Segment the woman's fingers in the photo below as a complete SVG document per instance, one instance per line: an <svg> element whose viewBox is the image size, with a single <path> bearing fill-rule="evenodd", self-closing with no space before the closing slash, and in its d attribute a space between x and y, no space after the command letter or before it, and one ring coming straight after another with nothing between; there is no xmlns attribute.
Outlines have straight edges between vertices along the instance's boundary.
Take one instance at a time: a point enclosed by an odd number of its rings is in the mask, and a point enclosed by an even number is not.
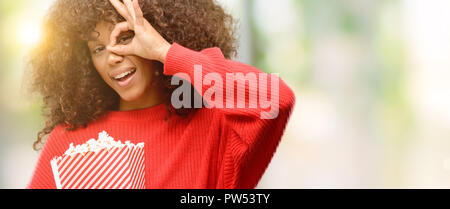
<svg viewBox="0 0 450 209"><path fill-rule="evenodd" d="M141 25L145 22L144 21L143 13L139 5L139 4L138 0L123 0L123 3L118 0L110 0L111 3L121 16L123 16L130 24L133 29L135 24Z"/></svg>
<svg viewBox="0 0 450 209"><path fill-rule="evenodd" d="M110 2L119 14L123 17L128 21L129 21L133 20L124 4L119 1L120 0L109 0Z"/></svg>
<svg viewBox="0 0 450 209"><path fill-rule="evenodd" d="M123 55L130 55L134 54L134 50L132 46L130 44L124 45L116 45L117 38L122 32L126 32L127 31L132 30L131 25L126 20L125 22L121 22L115 25L115 26L110 36L110 43L107 47L107 51L108 50L116 54Z"/></svg>
<svg viewBox="0 0 450 209"><path fill-rule="evenodd" d="M142 25L143 23L143 13L139 5L139 4L138 0L133 0L133 6L135 11L136 19L137 17L136 22L137 24Z"/></svg>
<svg viewBox="0 0 450 209"><path fill-rule="evenodd" d="M133 5L134 4L130 1L132 0L124 0L124 3L128 11L132 18L133 22L137 21L136 20L136 15Z"/></svg>
<svg viewBox="0 0 450 209"><path fill-rule="evenodd" d="M114 46L109 46L108 45L107 50L119 55L124 55L122 56L130 55L134 55L134 53L133 48L129 45L118 45Z"/></svg>
<svg viewBox="0 0 450 209"><path fill-rule="evenodd" d="M117 24L116 24L110 35L110 46L115 46L116 44L117 37L123 32L130 31L128 30L133 30L128 22L122 22Z"/></svg>
<svg viewBox="0 0 450 209"><path fill-rule="evenodd" d="M139 5L139 1L137 0L133 0L133 5L136 12L136 16L139 17L143 17L143 13Z"/></svg>

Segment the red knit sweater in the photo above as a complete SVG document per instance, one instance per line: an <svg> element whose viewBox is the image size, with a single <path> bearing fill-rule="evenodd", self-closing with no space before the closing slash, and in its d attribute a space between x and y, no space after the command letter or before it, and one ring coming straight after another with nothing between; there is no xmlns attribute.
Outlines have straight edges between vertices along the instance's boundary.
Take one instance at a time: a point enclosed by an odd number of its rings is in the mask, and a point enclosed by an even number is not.
<svg viewBox="0 0 450 209"><path fill-rule="evenodd" d="M192 189L201 188L255 188L271 160L281 139L295 102L295 97L293 92L280 78L279 83L279 115L274 119L260 119L261 108L248 108L248 95L246 108L203 108L185 118L172 114L167 123L164 121L167 111L164 104L158 105L144 109L129 111L110 111L100 118L92 122L85 128L80 128L74 131L66 131L63 125L57 126L50 134L42 150L35 169L27 188L56 188L51 168L50 161L53 157L62 155L72 142L76 145L85 143L88 139L97 138L99 132L104 130L117 140L125 141L129 140L133 143L145 142L145 176L146 188L188 188ZM214 72L221 75L225 84L225 73L240 72L245 74L249 72L264 73L258 69L242 63L226 59L219 48L209 48L199 52L188 49L174 42L167 55L164 70L164 75L173 75L177 73L186 73L194 82L194 65L202 65L203 76L208 73ZM210 86L203 85L200 89L196 87L197 92L205 92ZM271 99L269 78L267 84L267 93ZM246 86L246 95L250 92ZM276 75L268 74L268 78Z"/></svg>

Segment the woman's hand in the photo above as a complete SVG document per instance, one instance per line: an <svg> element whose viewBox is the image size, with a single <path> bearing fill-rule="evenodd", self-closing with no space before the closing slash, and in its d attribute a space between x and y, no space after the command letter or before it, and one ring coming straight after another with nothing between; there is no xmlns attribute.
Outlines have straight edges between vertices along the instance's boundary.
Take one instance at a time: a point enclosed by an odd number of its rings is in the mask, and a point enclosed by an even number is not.
<svg viewBox="0 0 450 209"><path fill-rule="evenodd" d="M124 3L118 0L109 0L121 16L125 18L127 21L116 24L115 27L111 33L109 46L106 48L111 52L122 55L136 55L146 59L159 61L164 63L166 56L171 44L166 41L153 27L143 16L143 13L139 5L138 0L123 0ZM126 45L116 45L116 38L123 32L130 31L131 29L135 34L132 41Z"/></svg>

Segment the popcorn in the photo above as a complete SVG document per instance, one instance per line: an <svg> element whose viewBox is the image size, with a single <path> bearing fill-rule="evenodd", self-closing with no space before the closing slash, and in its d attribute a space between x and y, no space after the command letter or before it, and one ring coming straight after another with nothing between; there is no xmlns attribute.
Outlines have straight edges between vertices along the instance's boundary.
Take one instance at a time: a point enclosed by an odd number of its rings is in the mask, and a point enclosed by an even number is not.
<svg viewBox="0 0 450 209"><path fill-rule="evenodd" d="M84 155L89 152L93 152L97 153L102 149L110 149L113 147L119 147L121 148L125 146L132 147L142 147L144 146L143 142L136 145L133 144L129 141L125 141L125 144L121 143L121 141L116 141L105 132L107 131L103 131L98 134L98 140L94 139L89 139L85 144L74 146L72 142L68 149L64 154L73 156L77 154L82 154Z"/></svg>
<svg viewBox="0 0 450 209"><path fill-rule="evenodd" d="M144 143L140 143L136 145L126 140L124 144L120 141L115 141L113 137L109 136L105 130L98 134L98 139L89 139L86 143L74 146L72 142L63 156L55 157L50 161L56 184L58 189L112 189L117 188L134 189L143 189L145 186L145 166Z"/></svg>

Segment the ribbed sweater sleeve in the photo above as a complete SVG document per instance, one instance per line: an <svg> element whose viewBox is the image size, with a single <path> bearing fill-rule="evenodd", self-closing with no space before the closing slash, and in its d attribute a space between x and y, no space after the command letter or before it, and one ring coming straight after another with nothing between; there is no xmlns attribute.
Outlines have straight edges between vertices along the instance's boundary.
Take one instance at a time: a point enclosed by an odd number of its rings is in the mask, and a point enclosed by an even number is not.
<svg viewBox="0 0 450 209"><path fill-rule="evenodd" d="M219 48L209 48L199 52L188 49L174 42L168 53L164 67L164 75L187 75L197 92L203 96L212 86L198 84L198 66L202 66L201 80L205 80L205 76L220 77L223 82L223 99L222 108L214 108L223 116L224 130L226 143L223 166L223 188L255 188L271 160L280 141L295 103L295 96L292 90L275 74L268 74L252 66L226 59ZM230 83L227 83L227 75L240 72L244 75L253 74L258 79L257 91L249 88L250 84L245 84L245 97L238 97L238 82L245 83L245 77L235 78L234 87L230 89ZM278 97L278 112L274 114L264 114L265 110L258 105L250 108L250 103L259 98L262 89L266 89L267 98ZM217 103L212 96L202 97L207 104ZM278 90L271 92L273 79L278 79ZM226 105L227 95L234 95L234 104ZM267 82L262 82L259 75L267 75ZM237 104L244 99L245 106L240 108ZM262 119L263 115L272 119Z"/></svg>

